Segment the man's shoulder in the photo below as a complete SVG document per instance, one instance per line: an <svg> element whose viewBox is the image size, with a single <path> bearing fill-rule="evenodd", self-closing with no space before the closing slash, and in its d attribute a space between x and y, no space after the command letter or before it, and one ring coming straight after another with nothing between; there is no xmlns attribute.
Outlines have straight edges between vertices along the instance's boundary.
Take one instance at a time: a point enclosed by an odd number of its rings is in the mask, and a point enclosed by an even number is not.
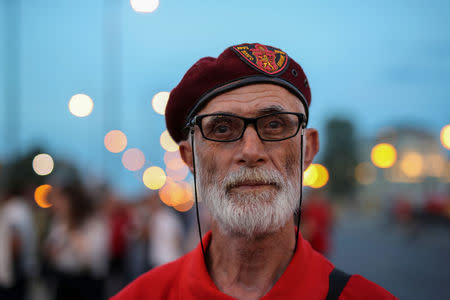
<svg viewBox="0 0 450 300"><path fill-rule="evenodd" d="M338 300L364 299L368 299L369 300L373 299L382 300L398 299L382 287L375 283L367 279L360 275L352 275Z"/></svg>
<svg viewBox="0 0 450 300"><path fill-rule="evenodd" d="M189 257L190 253L185 255L174 261L157 267L143 274L129 284L110 300L123 300L142 299L151 296L155 299L164 299L169 298L169 294L177 290L172 288L179 283L178 277L182 274L185 267L186 261Z"/></svg>

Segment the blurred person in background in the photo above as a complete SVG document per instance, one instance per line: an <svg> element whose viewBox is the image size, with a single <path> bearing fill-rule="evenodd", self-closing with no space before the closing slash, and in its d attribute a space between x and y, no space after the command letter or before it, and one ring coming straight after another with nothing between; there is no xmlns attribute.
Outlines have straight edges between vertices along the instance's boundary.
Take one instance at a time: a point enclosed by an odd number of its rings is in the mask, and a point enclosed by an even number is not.
<svg viewBox="0 0 450 300"><path fill-rule="evenodd" d="M5 185L3 195L0 185L0 299L17 300L27 298L29 290L31 278L36 274L37 268L36 235L32 211L30 204L31 200L30 193L33 189L34 185L18 165L15 161L4 171L2 183Z"/></svg>
<svg viewBox="0 0 450 300"><path fill-rule="evenodd" d="M98 194L102 198L101 207L101 211L105 218L109 232L109 246L108 244L109 258L108 293L115 293L123 287L127 280L126 275L126 255L128 239L127 235L130 224L130 215L128 207L123 202L116 193L107 186L103 186Z"/></svg>
<svg viewBox="0 0 450 300"><path fill-rule="evenodd" d="M315 250L325 255L329 254L331 247L331 236L334 219L333 209L324 194L320 191L311 191L302 207L302 219L301 217L302 226L301 230L304 238L308 241Z"/></svg>
<svg viewBox="0 0 450 300"><path fill-rule="evenodd" d="M281 49L259 44L242 44L227 48L218 58L205 57L196 62L187 72L179 84L171 91L165 113L167 129L172 137L179 145L181 156L194 175L194 181L199 197L208 208L212 218L211 230L203 238L197 248L175 261L151 270L134 281L112 299L117 300L150 299L333 299L397 299L388 292L360 275L348 275L334 268L333 264L309 245L298 232L293 216L301 203L303 172L312 162L319 148L318 133L316 129L306 128L311 97L308 81L301 67Z"/></svg>
<svg viewBox="0 0 450 300"><path fill-rule="evenodd" d="M192 251L198 244L199 237L198 230L198 225L195 219L195 216L192 215L193 218L188 226L188 229L186 233L186 238L184 244L184 252L186 253ZM199 205L198 210L199 208L199 214L201 227L202 232L207 232L211 230L211 217L207 208L203 205ZM191 209L190 212L195 210Z"/></svg>
<svg viewBox="0 0 450 300"><path fill-rule="evenodd" d="M150 216L149 210L146 204L141 201L137 201L130 204L130 221L127 233L127 244L125 266L127 281L128 282L132 281L140 275L146 272L150 267L148 259L149 228Z"/></svg>
<svg viewBox="0 0 450 300"><path fill-rule="evenodd" d="M413 220L412 221L413 215L413 208L411 202L411 200L405 195L399 194L394 197L392 203L393 201L393 215L396 222L396 223L400 224L409 225Z"/></svg>
<svg viewBox="0 0 450 300"><path fill-rule="evenodd" d="M55 300L84 299L104 299L104 281L107 274L108 260L108 246L109 238L105 220L98 214L80 181L72 178L56 178L49 196L49 200L52 204L53 218L44 246L44 254L54 274Z"/></svg>
<svg viewBox="0 0 450 300"><path fill-rule="evenodd" d="M181 256L182 252L183 231L183 227L179 217L173 212L173 209L168 207L162 203L157 193L151 193L147 198L147 202L149 209L150 217L148 227L149 238L148 251L148 257L151 268L167 263L176 259Z"/></svg>

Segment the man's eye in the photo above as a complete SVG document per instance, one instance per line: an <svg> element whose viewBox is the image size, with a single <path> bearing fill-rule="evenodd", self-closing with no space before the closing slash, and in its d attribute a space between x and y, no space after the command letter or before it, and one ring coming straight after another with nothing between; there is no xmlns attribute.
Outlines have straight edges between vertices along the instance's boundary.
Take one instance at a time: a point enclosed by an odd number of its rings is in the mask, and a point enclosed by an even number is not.
<svg viewBox="0 0 450 300"><path fill-rule="evenodd" d="M278 118L273 118L269 120L267 120L262 124L264 129L269 130L279 130L283 129L286 125L284 121Z"/></svg>
<svg viewBox="0 0 450 300"><path fill-rule="evenodd" d="M277 121L270 121L267 126L268 127L274 129L282 127L282 126L281 122Z"/></svg>
<svg viewBox="0 0 450 300"><path fill-rule="evenodd" d="M230 126L222 124L218 125L216 125L214 129L214 132L217 133L225 133L230 130Z"/></svg>

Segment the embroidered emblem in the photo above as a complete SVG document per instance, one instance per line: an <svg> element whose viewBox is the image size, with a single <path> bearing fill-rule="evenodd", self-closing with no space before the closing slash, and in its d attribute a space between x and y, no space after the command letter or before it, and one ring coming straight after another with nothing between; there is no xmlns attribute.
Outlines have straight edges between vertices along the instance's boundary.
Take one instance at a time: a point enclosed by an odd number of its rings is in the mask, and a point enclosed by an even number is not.
<svg viewBox="0 0 450 300"><path fill-rule="evenodd" d="M234 52L238 54L245 62L266 74L273 75L277 74L284 70L287 64L288 58L287 54L283 51L277 48L260 44L241 44L233 47Z"/></svg>

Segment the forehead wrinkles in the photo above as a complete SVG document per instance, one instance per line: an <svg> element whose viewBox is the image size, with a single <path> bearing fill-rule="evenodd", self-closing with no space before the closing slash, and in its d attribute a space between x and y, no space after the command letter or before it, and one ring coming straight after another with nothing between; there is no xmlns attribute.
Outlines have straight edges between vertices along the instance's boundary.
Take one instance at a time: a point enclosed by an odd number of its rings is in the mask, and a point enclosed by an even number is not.
<svg viewBox="0 0 450 300"><path fill-rule="evenodd" d="M287 111L304 112L303 106L298 98L282 87L270 84L258 84L256 85L245 86L222 94L212 99L200 112L200 114L211 113L218 111L249 111L254 112L261 109L276 105L283 107Z"/></svg>

